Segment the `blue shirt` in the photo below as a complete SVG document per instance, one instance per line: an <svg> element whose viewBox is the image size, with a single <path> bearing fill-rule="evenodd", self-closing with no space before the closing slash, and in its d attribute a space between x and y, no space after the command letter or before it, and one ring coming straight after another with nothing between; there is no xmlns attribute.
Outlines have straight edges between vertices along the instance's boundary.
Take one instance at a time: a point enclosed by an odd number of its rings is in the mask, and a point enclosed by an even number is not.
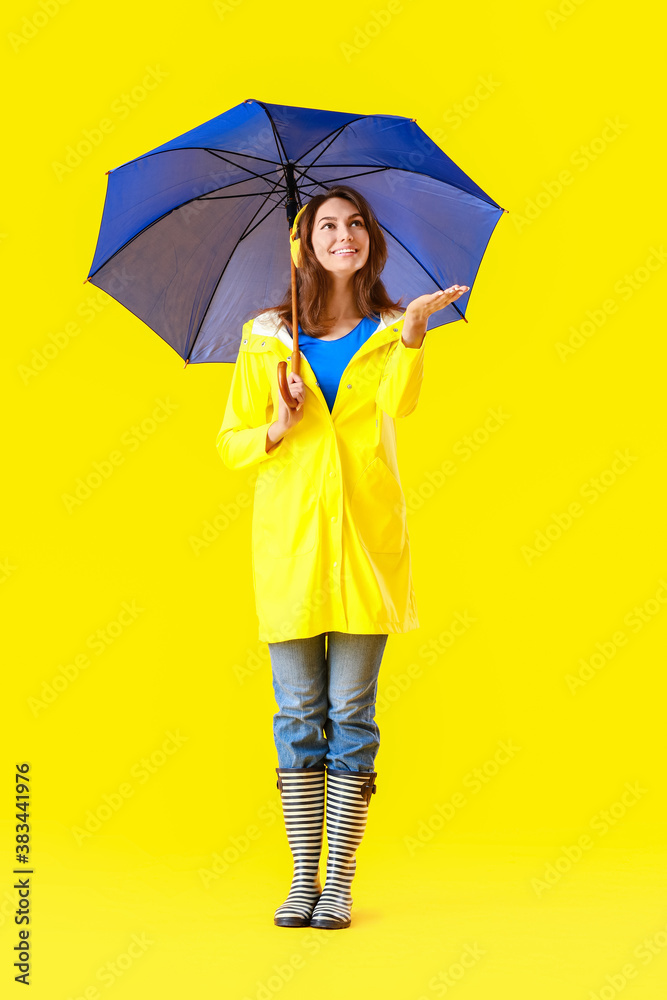
<svg viewBox="0 0 667 1000"><path fill-rule="evenodd" d="M372 318L364 317L354 329L344 336L335 340L325 340L305 334L299 323L299 348L308 361L314 373L331 412L334 404L341 377L350 360L380 324L380 315Z"/></svg>

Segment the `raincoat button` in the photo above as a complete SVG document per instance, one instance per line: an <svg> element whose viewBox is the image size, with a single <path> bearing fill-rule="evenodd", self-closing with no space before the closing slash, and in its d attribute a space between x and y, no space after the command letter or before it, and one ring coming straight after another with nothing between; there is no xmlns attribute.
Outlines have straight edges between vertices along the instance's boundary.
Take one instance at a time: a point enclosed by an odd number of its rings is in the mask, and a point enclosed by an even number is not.
<svg viewBox="0 0 667 1000"><path fill-rule="evenodd" d="M335 472L331 471L329 474L330 477L334 477L335 476Z"/></svg>
<svg viewBox="0 0 667 1000"><path fill-rule="evenodd" d="M244 339L243 342L245 344L248 342L247 339Z"/></svg>
<svg viewBox="0 0 667 1000"><path fill-rule="evenodd" d="M335 567L337 567L338 563L336 562L334 562L333 565Z"/></svg>
<svg viewBox="0 0 667 1000"><path fill-rule="evenodd" d="M392 328L392 332L398 332L398 328Z"/></svg>
<svg viewBox="0 0 667 1000"><path fill-rule="evenodd" d="M335 516L332 516L331 519L332 522L335 522L336 518Z"/></svg>
<svg viewBox="0 0 667 1000"><path fill-rule="evenodd" d="M317 380L315 383L316 386L319 386L319 382Z"/></svg>
<svg viewBox="0 0 667 1000"><path fill-rule="evenodd" d="M347 387L348 389L352 387L351 384L348 384Z"/></svg>
<svg viewBox="0 0 667 1000"><path fill-rule="evenodd" d="M262 342L261 346L265 346L265 342Z"/></svg>

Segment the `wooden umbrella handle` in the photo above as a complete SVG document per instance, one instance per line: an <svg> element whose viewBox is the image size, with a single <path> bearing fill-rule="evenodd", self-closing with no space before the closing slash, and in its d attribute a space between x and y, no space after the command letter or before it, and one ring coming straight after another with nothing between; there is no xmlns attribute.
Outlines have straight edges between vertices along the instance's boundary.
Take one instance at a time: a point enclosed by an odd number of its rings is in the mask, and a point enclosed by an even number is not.
<svg viewBox="0 0 667 1000"><path fill-rule="evenodd" d="M296 266L290 253L291 267L292 313L292 321L293 347L291 359L293 373L300 374L300 354L298 342L297 288L296 283ZM291 395L287 380L287 364L284 360L278 363L278 384L282 398L290 409L295 409L299 401Z"/></svg>
<svg viewBox="0 0 667 1000"><path fill-rule="evenodd" d="M278 363L278 383L280 392L283 399L290 409L295 409L299 402L291 394L287 379L287 362L282 361Z"/></svg>

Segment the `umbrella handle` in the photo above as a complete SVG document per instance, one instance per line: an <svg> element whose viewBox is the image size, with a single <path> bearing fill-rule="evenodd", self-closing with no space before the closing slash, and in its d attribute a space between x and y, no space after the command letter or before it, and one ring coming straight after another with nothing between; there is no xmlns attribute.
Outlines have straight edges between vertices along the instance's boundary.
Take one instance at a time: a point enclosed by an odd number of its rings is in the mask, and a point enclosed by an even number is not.
<svg viewBox="0 0 667 1000"><path fill-rule="evenodd" d="M293 333L292 370L295 374L300 374L300 354L298 340L297 286L295 261L294 254L290 251L291 292L292 296L292 325ZM298 400L291 395L287 379L287 364L284 360L278 363L278 383L281 396L288 407L293 410L298 406Z"/></svg>
<svg viewBox="0 0 667 1000"><path fill-rule="evenodd" d="M287 364L284 360L278 363L278 383L280 392L283 399L290 409L295 409L298 404L298 400L291 395L287 380Z"/></svg>

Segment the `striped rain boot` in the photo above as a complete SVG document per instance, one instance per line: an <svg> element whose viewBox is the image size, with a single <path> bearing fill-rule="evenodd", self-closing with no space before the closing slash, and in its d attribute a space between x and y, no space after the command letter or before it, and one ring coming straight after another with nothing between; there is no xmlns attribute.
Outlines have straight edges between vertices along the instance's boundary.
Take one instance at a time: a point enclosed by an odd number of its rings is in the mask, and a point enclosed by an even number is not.
<svg viewBox="0 0 667 1000"><path fill-rule="evenodd" d="M293 879L287 899L275 912L274 925L285 927L308 927L314 906L322 890L319 874L319 864L323 837L325 786L325 769L322 765L314 768L275 768L278 776L277 786L280 790L286 831L294 862Z"/></svg>
<svg viewBox="0 0 667 1000"><path fill-rule="evenodd" d="M356 851L362 840L366 825L368 808L371 794L376 792L374 780L378 772L357 772L327 769L326 823L328 846L327 869L325 885L311 917L310 926L325 929L340 929L350 926L352 898L350 888L356 869Z"/></svg>

